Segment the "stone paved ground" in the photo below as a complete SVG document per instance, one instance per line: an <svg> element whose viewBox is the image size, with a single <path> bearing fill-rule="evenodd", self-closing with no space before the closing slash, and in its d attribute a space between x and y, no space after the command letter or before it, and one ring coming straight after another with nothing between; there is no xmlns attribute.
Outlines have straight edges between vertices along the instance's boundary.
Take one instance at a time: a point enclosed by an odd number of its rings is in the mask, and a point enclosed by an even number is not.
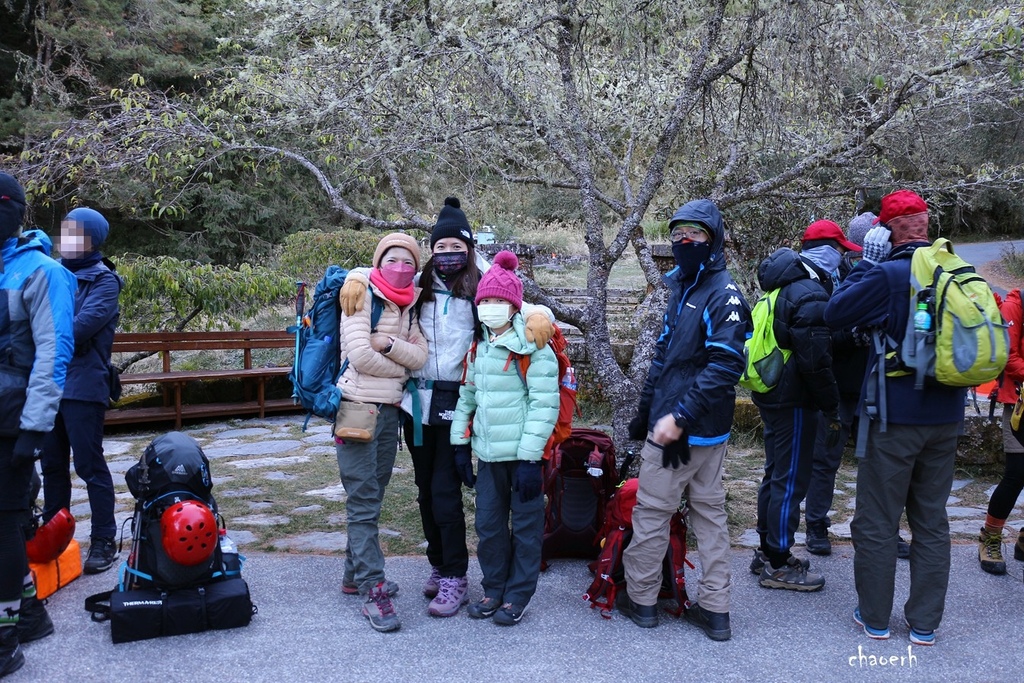
<svg viewBox="0 0 1024 683"><path fill-rule="evenodd" d="M264 419L236 420L185 427L184 431L198 440L210 460L215 484L214 493L225 515L232 536L241 548L301 552L338 552L345 547L344 520L345 492L338 479L333 445L327 424L311 424L306 433L301 432L301 416L280 416ZM744 510L733 530L733 545L752 548L758 541L750 511L759 481L761 450L736 446L727 461L727 484L731 505ZM960 541L974 538L985 517L985 507L998 478L992 474L973 476L959 471L948 502L951 530ZM103 444L118 493L116 515L119 525L131 518L134 502L124 483L124 472L140 458L147 444L161 431L113 433ZM838 475L831 530L840 543L849 538L849 526L853 513L856 482L854 460L846 459ZM87 543L89 535L89 507L84 483L73 478L72 511L78 521L76 538ZM421 544L414 509L404 510L413 517L400 526L410 532L395 531L384 522L382 532L385 542L403 540L400 549L409 552ZM392 485L412 489L411 468L407 458L399 457ZM1007 525L1015 528L1024 525L1024 493ZM414 491L394 505L413 508ZM797 544L803 544L803 533L797 533ZM467 492L467 505L471 506L471 494ZM418 538L405 538L408 532Z"/></svg>

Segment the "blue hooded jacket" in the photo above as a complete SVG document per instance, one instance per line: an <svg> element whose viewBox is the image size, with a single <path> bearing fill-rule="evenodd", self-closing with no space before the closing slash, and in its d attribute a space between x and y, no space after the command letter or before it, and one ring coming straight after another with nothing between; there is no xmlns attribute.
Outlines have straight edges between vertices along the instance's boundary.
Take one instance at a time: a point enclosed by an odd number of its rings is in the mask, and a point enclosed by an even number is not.
<svg viewBox="0 0 1024 683"><path fill-rule="evenodd" d="M744 368L744 341L753 333L749 305L726 269L724 259L724 222L715 204L706 198L689 202L678 209L670 221L692 221L707 227L711 235L711 251L693 280L683 279L677 267L663 278L671 293L663 322L663 328L640 400L638 413L648 419L648 431L662 416L678 411L687 418L690 445L707 446L724 442L730 434L735 406L735 386Z"/></svg>
<svg viewBox="0 0 1024 683"><path fill-rule="evenodd" d="M43 231L29 230L21 236L8 238L2 244L2 272L0 276L0 435L15 437L20 430L51 431L65 384L67 367L73 352L73 315L75 279L70 272L50 257L51 241Z"/></svg>

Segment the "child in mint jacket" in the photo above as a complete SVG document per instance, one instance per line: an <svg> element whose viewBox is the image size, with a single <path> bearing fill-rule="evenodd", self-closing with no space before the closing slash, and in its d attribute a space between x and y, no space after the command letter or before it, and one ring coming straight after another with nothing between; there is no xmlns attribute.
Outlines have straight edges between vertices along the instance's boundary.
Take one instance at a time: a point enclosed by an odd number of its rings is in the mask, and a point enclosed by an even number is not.
<svg viewBox="0 0 1024 683"><path fill-rule="evenodd" d="M468 354L466 380L461 389L450 433L457 467L471 467L471 452L477 456L479 467L476 483L476 531L479 539L477 553L483 576L484 598L468 607L471 618L492 618L500 625L514 625L520 621L536 589L539 572L544 519L544 499L542 495L542 456L557 419L559 407L558 366L554 352L547 346L540 348L526 340L522 308L522 284L514 272L519 263L515 255L506 251L496 255L493 266L480 281L475 299L483 337ZM520 359L529 356L528 365Z"/></svg>

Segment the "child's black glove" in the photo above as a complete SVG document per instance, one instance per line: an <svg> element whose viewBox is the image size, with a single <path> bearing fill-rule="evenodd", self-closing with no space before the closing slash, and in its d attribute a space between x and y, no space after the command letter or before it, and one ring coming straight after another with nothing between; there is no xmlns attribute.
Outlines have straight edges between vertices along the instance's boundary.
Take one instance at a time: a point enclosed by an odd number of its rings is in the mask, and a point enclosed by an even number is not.
<svg viewBox="0 0 1024 683"><path fill-rule="evenodd" d="M513 490L518 492L520 502L529 502L536 498L541 494L542 486L542 469L540 461L520 461L516 469L514 477Z"/></svg>
<svg viewBox="0 0 1024 683"><path fill-rule="evenodd" d="M457 473L461 481L469 488L473 488L476 481L476 477L473 470L471 447L469 444L453 445L453 451L455 467Z"/></svg>

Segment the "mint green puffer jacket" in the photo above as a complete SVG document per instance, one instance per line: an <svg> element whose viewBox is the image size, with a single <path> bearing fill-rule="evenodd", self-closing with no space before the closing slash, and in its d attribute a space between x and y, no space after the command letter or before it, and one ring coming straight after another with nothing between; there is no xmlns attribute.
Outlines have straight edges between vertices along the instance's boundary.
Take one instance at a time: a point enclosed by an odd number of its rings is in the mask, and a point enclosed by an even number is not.
<svg viewBox="0 0 1024 683"><path fill-rule="evenodd" d="M451 429L452 445L471 443L473 452L480 460L491 462L522 460L539 461L557 420L559 407L559 384L557 360L553 351L546 346L540 349L525 339L525 324L521 314L517 312L512 321L514 326L492 342L486 339L478 343L475 356L470 352L466 380L461 389ZM521 377L516 354L531 356L525 380ZM472 418L471 439L468 427Z"/></svg>

